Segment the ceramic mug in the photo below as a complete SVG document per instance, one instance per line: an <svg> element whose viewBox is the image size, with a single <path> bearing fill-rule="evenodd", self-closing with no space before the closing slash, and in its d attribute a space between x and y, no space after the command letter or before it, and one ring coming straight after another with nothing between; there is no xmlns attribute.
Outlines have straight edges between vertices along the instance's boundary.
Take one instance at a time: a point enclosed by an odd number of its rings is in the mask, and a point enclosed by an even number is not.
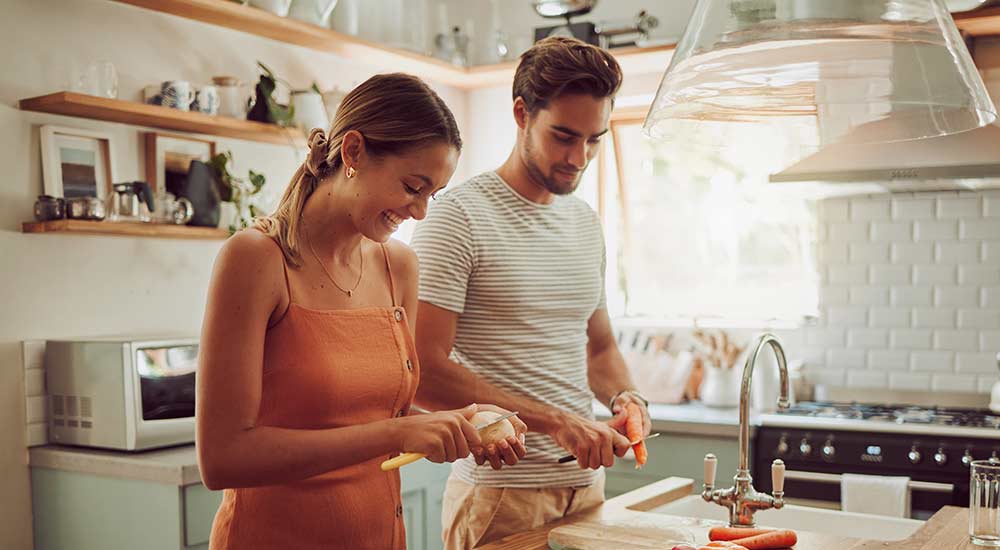
<svg viewBox="0 0 1000 550"><path fill-rule="evenodd" d="M184 111L188 111L195 98L195 93L189 81L179 80L172 81L164 81L161 85L159 104L166 107L173 108Z"/></svg>
<svg viewBox="0 0 1000 550"><path fill-rule="evenodd" d="M212 85L206 85L197 89L194 102L191 105L191 109L200 112L211 115L218 114L220 103L220 96L218 88Z"/></svg>

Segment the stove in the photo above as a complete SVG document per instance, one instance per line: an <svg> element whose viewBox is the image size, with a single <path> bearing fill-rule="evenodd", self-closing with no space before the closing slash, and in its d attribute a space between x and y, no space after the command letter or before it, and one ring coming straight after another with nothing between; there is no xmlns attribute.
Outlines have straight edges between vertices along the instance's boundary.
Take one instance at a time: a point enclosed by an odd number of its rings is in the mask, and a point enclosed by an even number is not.
<svg viewBox="0 0 1000 550"><path fill-rule="evenodd" d="M818 505L830 506L840 500L840 474L849 473L910 477L913 517L924 520L945 505L969 506L969 464L972 460L987 459L1000 453L1000 416L984 409L898 405L874 405L849 402L825 402L803 402L783 411L761 415L753 451L753 473L758 489L770 491L770 464L773 459L782 459L786 465L786 494L791 498L804 497Z"/></svg>

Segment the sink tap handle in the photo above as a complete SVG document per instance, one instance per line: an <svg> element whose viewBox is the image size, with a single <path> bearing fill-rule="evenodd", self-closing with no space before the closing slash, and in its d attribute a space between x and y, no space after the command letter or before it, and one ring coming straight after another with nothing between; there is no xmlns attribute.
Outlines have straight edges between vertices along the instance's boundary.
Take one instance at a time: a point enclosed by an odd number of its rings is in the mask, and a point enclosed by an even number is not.
<svg viewBox="0 0 1000 550"><path fill-rule="evenodd" d="M783 494L784 490L785 473L786 469L784 462L780 458L773 461L771 470L773 490L773 494L776 498L780 498Z"/></svg>
<svg viewBox="0 0 1000 550"><path fill-rule="evenodd" d="M707 490L711 490L714 484L717 468L717 457L713 454L706 454L704 461L704 482Z"/></svg>

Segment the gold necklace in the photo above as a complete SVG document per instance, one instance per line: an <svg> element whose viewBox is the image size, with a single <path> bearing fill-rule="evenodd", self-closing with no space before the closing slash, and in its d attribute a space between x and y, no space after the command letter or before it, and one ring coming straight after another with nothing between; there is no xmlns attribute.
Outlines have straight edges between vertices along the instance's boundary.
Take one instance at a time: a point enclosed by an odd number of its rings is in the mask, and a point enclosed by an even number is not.
<svg viewBox="0 0 1000 550"><path fill-rule="evenodd" d="M311 252L323 271L329 279L335 286L337 288L346 294L349 298L353 298L353 291L356 290L360 283L363 275L363 269L364 265L363 260L363 254L360 243L359 248L360 265L358 278L354 285L351 289L345 289L337 283L317 254L311 243L311 238L308 237L308 232L307 227L303 227L306 229L307 238L306 240Z"/></svg>

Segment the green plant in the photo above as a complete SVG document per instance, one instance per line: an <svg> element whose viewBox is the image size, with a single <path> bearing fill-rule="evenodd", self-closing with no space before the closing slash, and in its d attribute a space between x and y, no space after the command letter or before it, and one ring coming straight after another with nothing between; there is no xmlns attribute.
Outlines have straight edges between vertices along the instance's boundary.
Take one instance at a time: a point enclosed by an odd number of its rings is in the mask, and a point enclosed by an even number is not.
<svg viewBox="0 0 1000 550"><path fill-rule="evenodd" d="M258 60L258 65L262 72L259 80L255 87L255 102L253 107L247 115L247 119L262 122L276 124L280 126L289 126L293 125L294 106L279 104L274 97L274 93L279 82L290 88L289 84L275 75L269 68Z"/></svg>
<svg viewBox="0 0 1000 550"><path fill-rule="evenodd" d="M252 199L259 193L266 182L265 175L249 169L246 180L235 175L228 169L233 156L230 150L214 155L208 163L213 169L215 176L215 183L222 201L234 203L238 213L238 219L228 227L231 233L243 228L248 227L253 218L257 216L258 210Z"/></svg>

